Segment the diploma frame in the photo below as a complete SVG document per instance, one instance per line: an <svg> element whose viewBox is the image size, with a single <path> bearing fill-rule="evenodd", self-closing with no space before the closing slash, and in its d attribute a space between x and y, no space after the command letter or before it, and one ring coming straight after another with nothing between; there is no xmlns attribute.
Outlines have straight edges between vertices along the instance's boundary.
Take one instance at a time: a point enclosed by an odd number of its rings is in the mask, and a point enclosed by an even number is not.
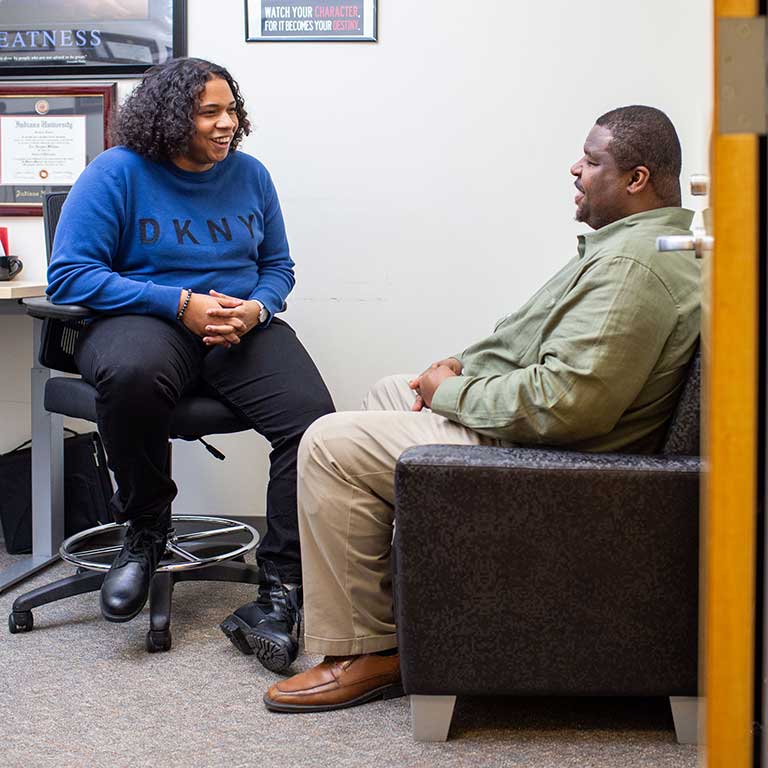
<svg viewBox="0 0 768 768"><path fill-rule="evenodd" d="M92 17L80 23L73 18L66 21L51 22L35 18L32 9L22 23L3 23L0 18L0 32L7 32L6 45L0 53L17 53L35 55L27 61L22 58L14 64L0 62L0 79L28 79L85 78L92 79L135 78L155 64L187 55L187 0L147 0L147 17L122 20L111 19L105 10L105 18ZM44 32L55 39L66 33L69 48L60 50L44 48L32 49L28 36L32 30L38 36L35 40L39 41ZM67 51L85 53L85 62L74 63L61 54ZM26 43L25 47L16 47L14 41L17 30L22 36L20 42ZM162 46L169 41L171 48L167 57L161 57ZM164 2L171 1L171 18L166 20ZM158 39L157 30L159 26L163 31L163 40ZM91 30L96 30L97 38L91 36ZM151 64L146 61L147 55L152 58Z"/></svg>
<svg viewBox="0 0 768 768"><path fill-rule="evenodd" d="M0 120L16 117L36 118L40 116L64 118L68 116L85 115L85 160L86 164L110 145L110 131L113 108L116 102L116 83L78 85L73 83L66 85L7 85L0 83ZM64 185L29 185L5 184L0 176L0 216L42 216L42 197L44 192L67 190L72 184ZM14 149L3 146L0 129L0 155Z"/></svg>
<svg viewBox="0 0 768 768"><path fill-rule="evenodd" d="M267 22L263 6L277 4L274 0L244 0L245 10L245 42L377 42L377 0L362 0L364 19L363 27L359 32L349 31L335 32L331 30L314 30L309 34L266 32L263 22ZM341 0L307 0L300 5L315 11L318 6L329 7L347 6L360 3L346 3ZM343 23L354 19L328 17L316 20L332 24L334 20ZM315 20L313 12L313 19L298 14L296 19L289 17L282 21L293 21L306 22ZM288 0L285 5L299 5L295 0ZM281 19L276 19L275 23L279 24Z"/></svg>

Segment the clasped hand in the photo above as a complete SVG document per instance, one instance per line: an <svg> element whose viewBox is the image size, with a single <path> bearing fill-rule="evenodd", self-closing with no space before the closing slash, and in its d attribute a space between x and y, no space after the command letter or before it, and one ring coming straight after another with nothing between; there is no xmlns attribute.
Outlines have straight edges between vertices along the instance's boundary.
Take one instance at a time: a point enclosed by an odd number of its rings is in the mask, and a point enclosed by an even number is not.
<svg viewBox="0 0 768 768"><path fill-rule="evenodd" d="M462 371L462 363L455 358L448 358L433 363L421 374L410 381L409 386L418 393L410 410L415 411L420 411L425 407L431 407L433 397L435 392L442 382L447 378L460 375Z"/></svg>
<svg viewBox="0 0 768 768"><path fill-rule="evenodd" d="M207 346L223 346L227 348L240 343L240 338L259 323L261 305L256 300L244 300L211 290L208 295L193 293L182 319L184 325L203 340Z"/></svg>

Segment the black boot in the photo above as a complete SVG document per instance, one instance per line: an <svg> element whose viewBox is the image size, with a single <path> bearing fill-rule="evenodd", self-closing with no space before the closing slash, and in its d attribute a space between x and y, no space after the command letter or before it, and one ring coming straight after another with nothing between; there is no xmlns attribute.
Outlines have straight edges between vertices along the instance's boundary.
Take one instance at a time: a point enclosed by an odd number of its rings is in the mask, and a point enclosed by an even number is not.
<svg viewBox="0 0 768 768"><path fill-rule="evenodd" d="M220 624L221 629L238 650L247 655L252 655L253 651L246 638L245 633L267 616L255 600L240 607Z"/></svg>
<svg viewBox="0 0 768 768"><path fill-rule="evenodd" d="M100 595L101 610L105 619L115 622L127 622L140 613L147 601L151 579L165 551L169 528L170 515L166 513L149 522L145 520L131 521L126 530L123 546L113 563L102 584Z"/></svg>
<svg viewBox="0 0 768 768"><path fill-rule="evenodd" d="M245 653L254 654L267 669L274 672L281 672L288 668L298 655L298 639L300 632L301 586L288 590L283 584L275 566L270 561L262 561L258 600L243 606L224 620L220 627L238 649Z"/></svg>

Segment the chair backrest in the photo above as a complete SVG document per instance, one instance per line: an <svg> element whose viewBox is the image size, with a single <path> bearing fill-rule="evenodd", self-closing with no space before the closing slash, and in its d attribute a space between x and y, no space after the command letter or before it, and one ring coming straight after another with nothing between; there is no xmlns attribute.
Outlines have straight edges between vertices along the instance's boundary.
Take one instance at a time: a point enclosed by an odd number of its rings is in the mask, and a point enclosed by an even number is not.
<svg viewBox="0 0 768 768"><path fill-rule="evenodd" d="M52 369L70 373L78 373L73 354L80 331L84 325L82 321L75 320L66 322L48 317L44 322L39 357L41 364ZM47 263L50 263L55 232L59 221L63 205L68 193L67 191L45 192L43 199L43 216Z"/></svg>
<svg viewBox="0 0 768 768"><path fill-rule="evenodd" d="M662 450L662 454L700 455L700 412L701 354L698 344L689 366L687 376L678 404L672 417Z"/></svg>
<svg viewBox="0 0 768 768"><path fill-rule="evenodd" d="M61 214L61 210L68 193L67 191L62 191L58 192L49 192L44 194L43 205L43 216L47 262L50 263L55 232Z"/></svg>

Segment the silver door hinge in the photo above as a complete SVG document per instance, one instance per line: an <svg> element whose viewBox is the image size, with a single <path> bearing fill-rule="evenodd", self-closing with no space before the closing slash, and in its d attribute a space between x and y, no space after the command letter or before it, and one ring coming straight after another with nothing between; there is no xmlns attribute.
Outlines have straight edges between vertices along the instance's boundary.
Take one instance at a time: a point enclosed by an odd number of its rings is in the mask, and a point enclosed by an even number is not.
<svg viewBox="0 0 768 768"><path fill-rule="evenodd" d="M766 76L768 45L766 38L766 16L749 18L718 18L718 130L720 134L747 133L768 134L768 83Z"/></svg>

